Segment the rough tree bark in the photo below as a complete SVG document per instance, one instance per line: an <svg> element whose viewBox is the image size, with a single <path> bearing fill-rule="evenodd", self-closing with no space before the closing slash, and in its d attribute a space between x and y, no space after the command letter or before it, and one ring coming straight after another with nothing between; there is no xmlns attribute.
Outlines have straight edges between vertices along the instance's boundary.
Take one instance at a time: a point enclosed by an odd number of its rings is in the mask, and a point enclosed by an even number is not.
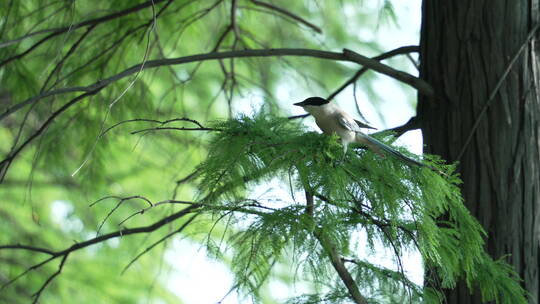
<svg viewBox="0 0 540 304"><path fill-rule="evenodd" d="M458 169L463 180L462 189L466 205L479 220L488 233L487 250L495 260L509 254L506 259L522 277L524 286L531 295L530 303L539 303L539 250L538 231L540 188L539 118L540 108L538 33L537 28L539 12L538 0L484 0L466 1L424 0L422 9L421 48L421 76L433 86L436 92L436 97L419 96L418 115L421 122L426 152L439 155L450 162L459 161ZM471 295L463 283L455 289L445 291L448 303L481 303L478 293ZM520 55L512 65L512 59L520 51ZM505 77L507 68L512 68Z"/></svg>

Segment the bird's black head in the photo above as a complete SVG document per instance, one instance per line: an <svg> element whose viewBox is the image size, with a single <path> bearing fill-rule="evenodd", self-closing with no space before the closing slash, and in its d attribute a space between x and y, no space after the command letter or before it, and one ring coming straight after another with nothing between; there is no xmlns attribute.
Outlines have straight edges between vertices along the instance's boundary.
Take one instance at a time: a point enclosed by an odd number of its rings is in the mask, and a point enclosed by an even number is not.
<svg viewBox="0 0 540 304"><path fill-rule="evenodd" d="M310 97L301 102L297 103L296 103L293 105L300 106L321 106L325 104L329 103L329 101L323 98L319 97Z"/></svg>

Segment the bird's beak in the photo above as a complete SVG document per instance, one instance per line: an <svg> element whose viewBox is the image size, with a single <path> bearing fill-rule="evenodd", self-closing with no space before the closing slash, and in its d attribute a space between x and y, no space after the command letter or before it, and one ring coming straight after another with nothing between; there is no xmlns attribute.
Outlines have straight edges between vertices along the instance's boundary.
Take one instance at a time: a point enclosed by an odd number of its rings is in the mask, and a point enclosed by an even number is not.
<svg viewBox="0 0 540 304"><path fill-rule="evenodd" d="M297 102L299 103L295 103L292 105L303 107L304 106L303 102Z"/></svg>

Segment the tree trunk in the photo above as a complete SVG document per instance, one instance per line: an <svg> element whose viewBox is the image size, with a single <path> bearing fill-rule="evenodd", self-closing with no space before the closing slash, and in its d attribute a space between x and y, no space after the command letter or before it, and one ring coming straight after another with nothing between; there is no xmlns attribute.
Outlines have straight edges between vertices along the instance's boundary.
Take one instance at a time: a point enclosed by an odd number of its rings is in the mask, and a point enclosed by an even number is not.
<svg viewBox="0 0 540 304"><path fill-rule="evenodd" d="M419 97L418 116L421 122L426 152L439 155L450 162L459 161L458 170L463 181L462 189L466 205L481 223L488 233L487 250L494 259L505 258L522 278L524 286L531 295L530 303L539 303L539 280L538 229L540 188L539 117L540 113L538 33L530 35L538 22L539 9L538 0L485 0L465 1L425 0L422 7L421 50L421 77L429 82L436 91L436 98ZM448 303L462 304L481 303L478 292L472 295L462 283L455 289L445 291ZM519 53L519 57L512 64L512 59ZM467 138L473 134L469 143Z"/></svg>

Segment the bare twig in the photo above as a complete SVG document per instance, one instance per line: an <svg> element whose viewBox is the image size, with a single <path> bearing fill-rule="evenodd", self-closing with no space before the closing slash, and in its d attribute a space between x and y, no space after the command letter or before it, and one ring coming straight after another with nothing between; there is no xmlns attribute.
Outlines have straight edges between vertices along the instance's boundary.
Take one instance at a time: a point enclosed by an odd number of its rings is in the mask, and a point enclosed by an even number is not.
<svg viewBox="0 0 540 304"><path fill-rule="evenodd" d="M153 128L149 128L133 131L129 134L136 134L144 132L160 130L169 130L188 131L221 131L220 129L210 128L198 128L180 127L157 127Z"/></svg>
<svg viewBox="0 0 540 304"><path fill-rule="evenodd" d="M129 83L122 91L121 93L110 102L105 113L104 117L101 122L100 130L99 134L96 138L91 147L89 152L86 155L82 162L79 166L72 174L72 176L76 175L85 165L90 159L94 151L97 146L105 127L106 122L111 112L114 105L128 92L138 79L143 70L149 55L150 51L151 43L151 34L155 29L157 25L157 20L155 8L155 4L153 0L151 0L152 4L152 17L151 26L147 33L147 42L141 65L139 70L135 74L133 78Z"/></svg>
<svg viewBox="0 0 540 304"><path fill-rule="evenodd" d="M299 22L300 23L310 28L321 35L322 31L319 27L308 21L291 12L287 10L270 3L268 3L256 0L251 0L252 3L258 6L264 7L273 11L275 11L288 17Z"/></svg>
<svg viewBox="0 0 540 304"><path fill-rule="evenodd" d="M101 222L96 232L96 236L98 236L102 228L105 223L116 210L120 207L123 202L134 199L139 199L144 201L148 203L151 207L153 206L152 202L145 197L137 195L135 196L124 197L112 196L107 196L100 199L89 205L90 208L100 202L110 198L118 199L119 200L117 204L110 210L106 216Z"/></svg>
<svg viewBox="0 0 540 304"><path fill-rule="evenodd" d="M98 243L100 243L110 239L136 234L152 232L186 215L196 211L203 205L195 203L189 206L150 225L140 227L123 229L99 236L93 238L80 243L76 243L69 247L59 251L51 251L50 257L30 267L1 286L0 291L31 271L37 269L59 257L63 257L64 259L71 253ZM0 250L13 249L22 249L21 246L31 248L31 246L17 245L5 245L0 247ZM27 249L34 252L36 250Z"/></svg>
<svg viewBox="0 0 540 304"><path fill-rule="evenodd" d="M121 274L125 273L131 265L137 261L141 256L147 253L151 250L156 246L163 242L172 236L184 230L199 214L197 213L193 215L177 229L167 234L152 244L144 250L141 252L126 265L122 271Z"/></svg>
<svg viewBox="0 0 540 304"><path fill-rule="evenodd" d="M39 290L35 293L33 295L34 298L33 303L38 303L39 297L40 299L41 294L48 285L50 283L54 280L54 278L60 274L64 266L66 261L69 254L65 254L62 258L60 263L56 272L55 272L50 276L48 278L42 285Z"/></svg>
<svg viewBox="0 0 540 304"><path fill-rule="evenodd" d="M201 123L196 120L191 119L189 118L183 117L181 118L176 118L170 119L163 121L152 119L138 118L121 121L109 127L102 132L100 136L104 135L111 130L121 125L126 123L137 122L147 122L156 123L160 125L165 125L174 122L183 121L190 122L195 124L200 128L205 128Z"/></svg>
<svg viewBox="0 0 540 304"><path fill-rule="evenodd" d="M176 184L174 188L172 198L175 200L180 186L181 185L192 180L193 179L198 177L200 173L200 168L198 168L183 178L180 179L175 182Z"/></svg>

